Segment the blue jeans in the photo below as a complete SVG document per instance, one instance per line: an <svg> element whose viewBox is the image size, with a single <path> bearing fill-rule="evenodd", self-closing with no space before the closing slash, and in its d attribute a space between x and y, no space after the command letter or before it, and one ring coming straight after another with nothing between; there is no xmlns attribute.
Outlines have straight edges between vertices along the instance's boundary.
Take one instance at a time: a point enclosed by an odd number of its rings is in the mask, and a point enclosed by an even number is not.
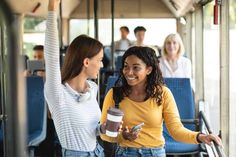
<svg viewBox="0 0 236 157"><path fill-rule="evenodd" d="M103 149L98 143L94 151L84 152L86 151L77 151L65 149L63 147L62 152L62 156L65 157L104 157L104 154Z"/></svg>
<svg viewBox="0 0 236 157"><path fill-rule="evenodd" d="M116 151L116 155L114 156L119 157L166 157L165 150L163 147L153 148L134 148L122 147L118 147Z"/></svg>

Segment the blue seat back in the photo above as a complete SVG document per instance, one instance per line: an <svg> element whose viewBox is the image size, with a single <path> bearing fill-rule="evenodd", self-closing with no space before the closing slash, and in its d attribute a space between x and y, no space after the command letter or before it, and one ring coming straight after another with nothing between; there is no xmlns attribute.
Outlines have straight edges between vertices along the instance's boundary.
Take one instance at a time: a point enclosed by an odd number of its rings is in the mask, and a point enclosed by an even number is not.
<svg viewBox="0 0 236 157"><path fill-rule="evenodd" d="M171 91L174 97L179 111L180 117L182 119L186 119L191 120L195 119L195 107L192 90L190 83L190 80L187 78L165 78L164 80L166 85ZM166 143L165 148L166 146L166 153L170 155L177 154L182 154L180 155L189 154L194 154L198 152L199 151L199 147L198 145L190 144L186 144L179 142L176 141L170 136L168 131L165 125L163 127L163 135L165 139ZM185 127L191 130L195 130L196 128L195 124L184 124Z"/></svg>
<svg viewBox="0 0 236 157"><path fill-rule="evenodd" d="M193 96L192 89L190 83L190 79L186 78L165 78L164 81L167 86L171 91L174 97L180 114L180 118L183 119L195 119L195 108Z"/></svg>
<svg viewBox="0 0 236 157"><path fill-rule="evenodd" d="M118 56L116 59L115 64L115 70L118 70L119 71L122 66L122 56Z"/></svg>
<svg viewBox="0 0 236 157"><path fill-rule="evenodd" d="M107 80L107 84L105 92L105 95L108 91L108 90L114 86L116 81L118 78L118 76L109 76Z"/></svg>
<svg viewBox="0 0 236 157"><path fill-rule="evenodd" d="M28 141L30 144L32 140L33 140L39 136L40 136L43 131L45 123L45 110L44 93L44 85L43 78L41 77L35 76L31 76L26 78L27 90L27 110L28 130Z"/></svg>
<svg viewBox="0 0 236 157"><path fill-rule="evenodd" d="M175 99L180 115L181 119L194 119L195 117L195 108L192 90L191 88L190 81L188 78L165 78L164 81L167 86L171 91ZM109 76L108 79L105 93L107 93L108 90L113 87L115 83L118 78L118 76Z"/></svg>

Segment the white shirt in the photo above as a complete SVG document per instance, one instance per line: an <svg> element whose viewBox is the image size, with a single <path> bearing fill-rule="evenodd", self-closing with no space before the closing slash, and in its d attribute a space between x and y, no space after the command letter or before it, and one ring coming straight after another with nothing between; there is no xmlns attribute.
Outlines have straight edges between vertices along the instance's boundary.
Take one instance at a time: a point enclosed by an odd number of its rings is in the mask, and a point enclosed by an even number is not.
<svg viewBox="0 0 236 157"><path fill-rule="evenodd" d="M160 63L159 63L161 71L162 71L162 76L164 77L171 78L169 77L176 78L191 78L191 62L188 58L184 57L181 56L177 61L177 68L174 72L171 68L168 62L165 58L165 57L162 56L159 60L160 60Z"/></svg>
<svg viewBox="0 0 236 157"><path fill-rule="evenodd" d="M124 52L131 46L131 41L127 39L120 39L120 40L115 42L115 50L116 54L114 55L119 56L123 56Z"/></svg>

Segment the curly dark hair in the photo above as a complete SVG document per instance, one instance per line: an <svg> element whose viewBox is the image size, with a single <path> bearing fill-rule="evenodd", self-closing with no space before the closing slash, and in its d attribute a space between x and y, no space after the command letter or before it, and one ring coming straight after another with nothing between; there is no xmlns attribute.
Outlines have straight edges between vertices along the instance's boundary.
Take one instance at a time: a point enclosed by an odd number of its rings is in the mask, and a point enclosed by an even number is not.
<svg viewBox="0 0 236 157"><path fill-rule="evenodd" d="M129 48L124 54L122 60L122 66L120 70L120 74L115 84L115 88L113 89L119 90L120 95L119 96L121 101L124 97L129 95L131 91L131 86L129 86L123 74L124 63L127 57L133 55L137 56L140 59L148 66L152 66L152 71L148 76L147 74L146 93L147 94L145 100L146 100L151 97L151 98L155 98L158 105L160 105L162 101L162 91L163 93L162 87L164 83L161 71L159 67L159 62L154 50L153 49L148 47L143 47L136 46Z"/></svg>

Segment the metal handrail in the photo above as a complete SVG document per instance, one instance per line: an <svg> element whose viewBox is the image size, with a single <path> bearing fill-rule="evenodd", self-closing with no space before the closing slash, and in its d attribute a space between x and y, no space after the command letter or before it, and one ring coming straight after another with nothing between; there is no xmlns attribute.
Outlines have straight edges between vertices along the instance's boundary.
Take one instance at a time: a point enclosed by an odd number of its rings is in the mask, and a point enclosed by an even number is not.
<svg viewBox="0 0 236 157"><path fill-rule="evenodd" d="M203 111L201 111L200 110L199 115L203 122L209 134L212 134L213 133L212 128L211 128L209 123ZM217 155L220 157L225 157L224 150L223 152L223 147L218 145L215 141L213 141L213 145L214 149L213 147L212 150L214 153L216 149L217 153Z"/></svg>
<svg viewBox="0 0 236 157"><path fill-rule="evenodd" d="M7 109L3 113L6 118L5 121L3 118L4 148L4 157L27 157L26 140L26 117L24 97L24 92L20 91L20 86L24 86L23 77L22 73L22 80L19 79L18 67L19 55L17 52L17 48L16 41L17 37L16 32L16 28L14 25L14 18L10 8L6 0L0 0L0 25L4 27L4 34L6 34L6 47L4 47L5 51L1 53L2 59L3 62L1 64L3 71L1 74L3 76L1 81L4 85L4 98L4 102L3 106L4 106L3 110ZM21 92L21 95L18 94Z"/></svg>

